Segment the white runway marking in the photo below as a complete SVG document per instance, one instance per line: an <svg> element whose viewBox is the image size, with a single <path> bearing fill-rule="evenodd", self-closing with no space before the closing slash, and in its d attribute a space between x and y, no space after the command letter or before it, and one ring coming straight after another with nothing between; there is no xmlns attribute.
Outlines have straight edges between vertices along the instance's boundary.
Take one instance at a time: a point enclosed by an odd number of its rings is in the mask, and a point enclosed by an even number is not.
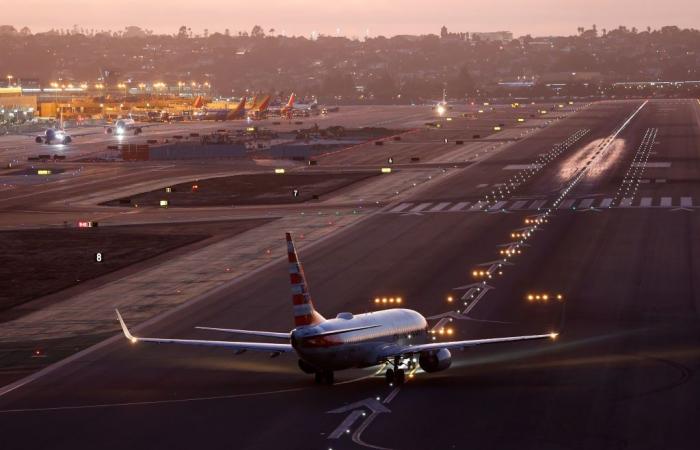
<svg viewBox="0 0 700 450"><path fill-rule="evenodd" d="M470 205L470 202L460 202L458 203L449 209L449 211L454 212L463 210L466 206Z"/></svg>
<svg viewBox="0 0 700 450"><path fill-rule="evenodd" d="M431 205L433 203L428 202L426 203L422 203L415 207L410 210L410 212L418 212L422 211Z"/></svg>
<svg viewBox="0 0 700 450"><path fill-rule="evenodd" d="M523 208L527 203L529 201L525 200L521 200L514 202L510 209L514 210L518 210L523 209Z"/></svg>
<svg viewBox="0 0 700 450"><path fill-rule="evenodd" d="M428 211L434 212L436 212L440 211L446 207L451 203L449 202L442 202L440 203L439 203L435 206Z"/></svg>
<svg viewBox="0 0 700 450"><path fill-rule="evenodd" d="M588 198L587 199L583 199L578 206L580 208L590 208L594 201L594 199Z"/></svg>
<svg viewBox="0 0 700 450"><path fill-rule="evenodd" d="M575 201L575 199L567 199L560 203L558 209L570 209L573 205Z"/></svg>
<svg viewBox="0 0 700 450"><path fill-rule="evenodd" d="M396 213L400 212L409 207L413 205L413 203L403 203L390 210L390 212L395 213Z"/></svg>

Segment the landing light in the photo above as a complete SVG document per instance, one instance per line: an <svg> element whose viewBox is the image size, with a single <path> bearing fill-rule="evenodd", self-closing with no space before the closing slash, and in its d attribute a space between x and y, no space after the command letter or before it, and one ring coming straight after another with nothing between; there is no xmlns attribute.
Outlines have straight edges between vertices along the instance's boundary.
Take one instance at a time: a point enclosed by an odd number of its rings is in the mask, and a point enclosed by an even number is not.
<svg viewBox="0 0 700 450"><path fill-rule="evenodd" d="M277 174L283 174L285 173L285 169L283 168L276 168L275 170L274 168L274 173Z"/></svg>
<svg viewBox="0 0 700 450"><path fill-rule="evenodd" d="M551 333L550 333L549 337L553 340L557 338L558 337L558 333L553 332Z"/></svg>

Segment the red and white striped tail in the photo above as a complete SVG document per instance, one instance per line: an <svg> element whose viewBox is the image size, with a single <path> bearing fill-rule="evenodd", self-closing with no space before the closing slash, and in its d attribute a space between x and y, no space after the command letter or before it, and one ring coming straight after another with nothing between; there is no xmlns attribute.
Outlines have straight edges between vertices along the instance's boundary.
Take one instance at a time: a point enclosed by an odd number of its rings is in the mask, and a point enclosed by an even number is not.
<svg viewBox="0 0 700 450"><path fill-rule="evenodd" d="M325 320L319 313L315 311L310 294L308 290L308 286L301 263L299 262L295 247L290 233L286 233L289 266L289 270L291 285L293 308L295 326L300 326L313 325L321 322Z"/></svg>

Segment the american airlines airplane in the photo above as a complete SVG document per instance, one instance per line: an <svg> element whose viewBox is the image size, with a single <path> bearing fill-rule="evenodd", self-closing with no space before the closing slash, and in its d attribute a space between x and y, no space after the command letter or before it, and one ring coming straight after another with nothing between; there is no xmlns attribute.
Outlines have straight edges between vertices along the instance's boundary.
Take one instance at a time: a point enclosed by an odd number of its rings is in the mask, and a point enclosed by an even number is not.
<svg viewBox="0 0 700 450"><path fill-rule="evenodd" d="M133 118L129 117L130 118L125 118L116 120L113 126L106 126L104 130L106 134L115 134L118 136L123 136L129 132L133 132L135 136L143 132L142 125L137 124Z"/></svg>
<svg viewBox="0 0 700 450"><path fill-rule="evenodd" d="M418 312L407 309L391 309L355 315L349 312L341 312L335 318L327 319L317 312L312 301L302 266L300 262L290 232L286 234L295 328L287 333L204 327L195 327L204 330L279 339L281 343L248 342L137 337L131 334L118 310L116 311L124 336L133 343L158 343L222 347L232 349L238 354L248 351L271 353L275 356L284 353L297 353L300 369L306 373L315 375L315 382L322 384L333 384L335 371L344 369L369 367L384 364L388 366L385 375L388 383L402 384L405 379L405 370L414 370L416 363L427 373L448 369L451 364L451 350L479 345L539 339L555 339L558 333L443 342L429 342L431 337L426 319Z"/></svg>

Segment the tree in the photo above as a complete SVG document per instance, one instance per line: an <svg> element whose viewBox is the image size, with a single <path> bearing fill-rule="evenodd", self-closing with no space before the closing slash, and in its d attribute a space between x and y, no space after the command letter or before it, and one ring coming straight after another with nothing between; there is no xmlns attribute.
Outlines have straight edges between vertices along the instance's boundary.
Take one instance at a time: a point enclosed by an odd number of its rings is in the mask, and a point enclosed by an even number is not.
<svg viewBox="0 0 700 450"><path fill-rule="evenodd" d="M322 92L326 95L333 96L337 95L346 96L352 95L355 91L355 83L353 77L350 73L344 73L338 70L331 70L324 78L321 86Z"/></svg>
<svg viewBox="0 0 700 450"><path fill-rule="evenodd" d="M0 25L0 35L13 35L17 34L17 30L12 26L8 25Z"/></svg>
<svg viewBox="0 0 700 450"><path fill-rule="evenodd" d="M186 39L188 35L188 31L187 27L183 25L183 26L180 27L177 34L177 37L181 39Z"/></svg>
<svg viewBox="0 0 700 450"><path fill-rule="evenodd" d="M25 26L20 30L20 34L23 36L28 36L32 34L30 29L26 26Z"/></svg>
<svg viewBox="0 0 700 450"><path fill-rule="evenodd" d="M472 95L475 92L476 84L470 73L466 64L465 63L460 69L456 77L449 81L448 87L451 95L459 97L464 97Z"/></svg>
<svg viewBox="0 0 700 450"><path fill-rule="evenodd" d="M266 35L265 34L261 26L257 25L255 25L252 29L250 35L253 38L262 38Z"/></svg>

